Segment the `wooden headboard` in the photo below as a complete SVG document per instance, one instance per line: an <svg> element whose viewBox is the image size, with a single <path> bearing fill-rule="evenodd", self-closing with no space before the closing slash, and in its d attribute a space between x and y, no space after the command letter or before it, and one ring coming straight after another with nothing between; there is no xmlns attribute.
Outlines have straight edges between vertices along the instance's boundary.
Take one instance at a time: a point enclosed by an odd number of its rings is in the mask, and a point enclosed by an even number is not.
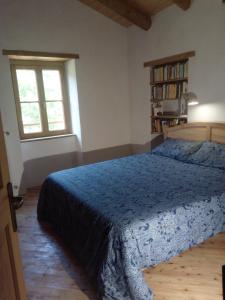
<svg viewBox="0 0 225 300"><path fill-rule="evenodd" d="M173 127L165 127L164 130L164 138L175 138L188 140L199 141L206 141L204 140L225 144L225 123L207 123L201 122L203 123L189 123Z"/></svg>

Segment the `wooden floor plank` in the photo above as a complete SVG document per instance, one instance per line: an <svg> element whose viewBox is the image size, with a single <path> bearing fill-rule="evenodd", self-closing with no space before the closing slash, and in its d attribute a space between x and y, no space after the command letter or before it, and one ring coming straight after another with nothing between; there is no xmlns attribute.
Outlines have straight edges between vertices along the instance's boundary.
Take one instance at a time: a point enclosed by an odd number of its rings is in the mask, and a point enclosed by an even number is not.
<svg viewBox="0 0 225 300"><path fill-rule="evenodd" d="M23 207L17 211L17 217L19 228L19 234L26 282L29 300L96 300L95 292L90 284L84 271L80 266L73 254L64 244L58 235L47 224L43 226L39 224L36 218L36 208L39 189L37 188L29 191L26 196ZM154 300L222 300L222 265L225 264L225 233L222 233L198 246L187 251L167 262L150 269L144 270L145 279L154 292Z"/></svg>

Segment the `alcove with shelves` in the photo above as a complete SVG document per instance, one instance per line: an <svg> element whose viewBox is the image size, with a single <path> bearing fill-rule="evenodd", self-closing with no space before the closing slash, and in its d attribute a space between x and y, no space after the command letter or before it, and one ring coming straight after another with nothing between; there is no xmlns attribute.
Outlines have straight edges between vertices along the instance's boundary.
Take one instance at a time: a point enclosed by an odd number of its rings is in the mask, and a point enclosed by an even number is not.
<svg viewBox="0 0 225 300"><path fill-rule="evenodd" d="M187 104L182 95L188 92L188 80L189 58L195 56L195 52L193 51L188 52L160 59L144 63L144 67L150 67L151 106L151 121L152 133L162 133L163 129L163 126L175 126L179 124L187 123Z"/></svg>

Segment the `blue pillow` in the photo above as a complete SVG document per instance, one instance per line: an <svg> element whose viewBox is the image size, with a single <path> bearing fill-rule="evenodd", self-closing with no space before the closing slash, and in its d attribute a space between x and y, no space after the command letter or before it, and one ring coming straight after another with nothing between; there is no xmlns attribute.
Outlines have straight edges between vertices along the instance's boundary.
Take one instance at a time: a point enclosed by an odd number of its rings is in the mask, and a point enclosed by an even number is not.
<svg viewBox="0 0 225 300"><path fill-rule="evenodd" d="M217 168L225 170L225 145L223 144L219 144L211 142L204 142L200 149L199 150L188 157L188 162L196 164L199 164L204 166Z"/></svg>
<svg viewBox="0 0 225 300"><path fill-rule="evenodd" d="M186 161L190 155L194 153L199 150L199 149L203 143L204 142L194 141L189 141L178 139L173 139L167 138L169 139L166 139L164 143L163 143L153 150L152 149L152 153L158 155L167 157L183 161Z"/></svg>

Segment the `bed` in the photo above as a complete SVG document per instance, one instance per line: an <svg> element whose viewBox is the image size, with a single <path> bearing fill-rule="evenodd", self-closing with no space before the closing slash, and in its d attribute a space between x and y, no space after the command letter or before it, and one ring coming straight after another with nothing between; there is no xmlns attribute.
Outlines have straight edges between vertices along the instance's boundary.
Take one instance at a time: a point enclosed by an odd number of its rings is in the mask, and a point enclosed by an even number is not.
<svg viewBox="0 0 225 300"><path fill-rule="evenodd" d="M52 223L57 231L71 247L77 258L84 267L96 286L99 299L108 300L153 300L153 290L144 282L143 269L156 265L171 258L216 234L225 230L225 151L220 144L225 143L225 124L215 123L192 123L164 130L166 142L151 152L74 168L50 174L43 183L38 204L38 218ZM220 154L213 158L207 155L215 149ZM214 142L219 144L214 147ZM167 151L171 147L172 151Z"/></svg>

